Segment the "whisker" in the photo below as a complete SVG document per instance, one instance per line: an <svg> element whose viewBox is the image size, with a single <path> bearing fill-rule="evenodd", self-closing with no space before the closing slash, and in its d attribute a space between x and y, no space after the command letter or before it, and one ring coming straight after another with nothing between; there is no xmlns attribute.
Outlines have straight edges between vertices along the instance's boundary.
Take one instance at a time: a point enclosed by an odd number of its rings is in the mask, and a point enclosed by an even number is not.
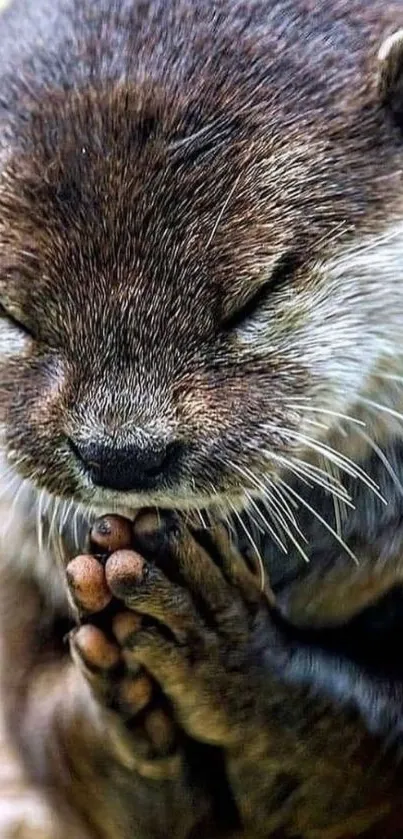
<svg viewBox="0 0 403 839"><path fill-rule="evenodd" d="M10 475L8 480L2 481L2 488L0 494L0 500L7 496L13 495L14 489L18 488L18 490L22 490L24 484L25 486L25 481L23 481L21 485L20 478L16 475Z"/></svg>
<svg viewBox="0 0 403 839"><path fill-rule="evenodd" d="M291 527L288 526L286 522L284 522L283 527L286 535L294 546L305 562L309 564L310 560L307 554L302 547L292 532ZM301 536L305 542L308 542L298 527L296 529Z"/></svg>
<svg viewBox="0 0 403 839"><path fill-rule="evenodd" d="M298 463L292 460L293 466L293 470L297 475L301 474L301 475L309 478L313 483L322 488L336 499L340 500L347 506L354 510L354 505L346 491L340 490L327 480L316 475L315 473L315 467L312 463L313 469L310 469L311 464L308 464L298 459ZM284 460L285 466L288 467L288 461L285 457ZM320 467L316 467L317 471Z"/></svg>
<svg viewBox="0 0 403 839"><path fill-rule="evenodd" d="M60 499L56 498L57 499L53 499L53 510L49 525L47 545L49 551L51 543L53 539L53 532L54 532L57 519L58 512L60 507Z"/></svg>
<svg viewBox="0 0 403 839"><path fill-rule="evenodd" d="M210 235L206 244L206 250L209 248L218 228L220 223L227 208L238 186L240 180L243 173L240 172L230 190L227 196L219 213Z"/></svg>
<svg viewBox="0 0 403 839"><path fill-rule="evenodd" d="M64 530L69 517L70 512L73 504L73 500L71 499L65 501L64 506L63 513L60 518L60 523L59 530L62 534Z"/></svg>
<svg viewBox="0 0 403 839"><path fill-rule="evenodd" d="M244 491L249 502L253 507L262 521L267 531L282 551L287 555L287 549L270 523L269 523L251 494L247 491ZM237 471L248 480L252 482L257 489L261 488L264 492L265 490L264 485L260 483L250 470L246 469L245 470L237 464L231 462L231 467ZM265 530L262 531L264 534Z"/></svg>
<svg viewBox="0 0 403 839"><path fill-rule="evenodd" d="M79 511L77 507L76 507L74 511L73 518L73 532L75 548L77 550L81 549L80 548L78 533L78 519Z"/></svg>
<svg viewBox="0 0 403 839"><path fill-rule="evenodd" d="M394 417L403 422L403 414L393 409L388 406L382 405L374 401L364 397L359 397L358 401L362 404L364 404L367 406Z"/></svg>
<svg viewBox="0 0 403 839"><path fill-rule="evenodd" d="M265 570L263 560L259 550L252 536L249 532L243 520L235 506L230 501L230 504L232 511L240 525L252 547L256 557L258 561L258 565L260 574L260 589L263 594L265 587Z"/></svg>
<svg viewBox="0 0 403 839"><path fill-rule="evenodd" d="M286 519L306 544L309 542L308 541L299 526L294 514L289 505L290 499L287 500L282 494L281 488L267 478L266 477L267 484L265 498L272 498L273 500L273 506L280 521L283 527L286 527ZM298 509L295 501L293 501L294 508ZM273 498L273 493L277 499Z"/></svg>
<svg viewBox="0 0 403 839"><path fill-rule="evenodd" d="M255 486L263 492L265 498L268 494L268 481L273 491L278 491L274 482L271 482L267 475L261 481L251 470L245 467L243 469L245 476L250 478L251 481L253 481ZM299 529L295 518L289 506L280 496L280 507L282 506L289 520L297 530ZM279 515L278 506L275 502L272 506L276 509L276 513ZM237 468L236 464L232 464L234 468ZM267 508L269 513L271 508ZM303 535L300 531L300 535L303 536Z"/></svg>
<svg viewBox="0 0 403 839"><path fill-rule="evenodd" d="M204 515L201 510L198 510L197 512L203 529L207 530L208 528L208 524L207 526L206 522L204 518Z"/></svg>
<svg viewBox="0 0 403 839"><path fill-rule="evenodd" d="M280 488L265 475L264 483L248 469L232 462L228 461L226 465L233 468L248 480L252 481L256 487L263 492L263 499L260 499L264 504L267 513L273 517L282 528L305 562L309 563L309 558L292 532L291 528L287 523L283 515L278 511L278 504L273 503L273 498L272 491L276 494L285 515L290 523L301 537L303 541L307 542L306 538L298 526L295 518L286 499L283 498ZM263 519L267 529L276 544L279 544L279 538L276 538L277 534L262 515L256 502L254 502L256 508L261 518ZM289 553L281 541L281 546L285 554ZM268 498L272 500L272 504L268 506L267 501Z"/></svg>
<svg viewBox="0 0 403 839"><path fill-rule="evenodd" d="M339 535L323 517L294 489L287 484L286 482L279 478L279 482L283 487L287 495L290 492L300 504L301 503L307 510L311 512L314 516L336 540L351 558L353 559L354 563L358 565L358 560L354 553Z"/></svg>
<svg viewBox="0 0 403 839"><path fill-rule="evenodd" d="M339 412L317 406L314 406L297 403L298 409L311 412L328 415L335 418L344 420L352 423L357 425L365 427L365 422L355 417Z"/></svg>
<svg viewBox="0 0 403 839"><path fill-rule="evenodd" d="M379 378L403 384L403 377L399 375L395 374L390 374L377 372L376 376Z"/></svg>
<svg viewBox="0 0 403 839"><path fill-rule="evenodd" d="M349 248L345 255L340 254L337 259L337 263L338 267L342 267L344 264L348 269L351 265L351 261L352 257L356 259L358 257L362 255L366 255L374 250L378 249L380 245L387 245L391 242L395 241L401 234L399 229L394 230L386 233L381 236L377 236L373 241L369 241L365 243L361 243L355 247Z"/></svg>
<svg viewBox="0 0 403 839"><path fill-rule="evenodd" d="M266 530L272 538L282 551L286 556L288 552L286 547L283 543L278 535L272 526L268 521L251 495L251 494L246 491L246 495L250 504L252 505L258 515L261 519L264 525ZM265 530L262 532L265 533Z"/></svg>
<svg viewBox="0 0 403 839"><path fill-rule="evenodd" d="M342 534L342 524L346 517L346 508L350 507L354 510L355 506L353 503L349 504L350 496L346 497L341 497L334 493L332 493L333 504L335 520L335 525L337 533L341 536ZM339 486L342 486L340 482L335 476L334 470L337 468L331 463L321 459L324 464L324 471L328 473L329 477L337 482ZM342 504L343 506L343 513L342 510Z"/></svg>
<svg viewBox="0 0 403 839"><path fill-rule="evenodd" d="M37 504L37 510L36 525L37 531L38 551L41 556L44 552L43 535L43 512L44 492L43 488L39 493Z"/></svg>
<svg viewBox="0 0 403 839"><path fill-rule="evenodd" d="M398 490L403 496L403 485L395 471L388 460L385 454L382 450L372 438L367 434L364 431L360 430L359 433L361 437L365 440L370 447L376 454L390 476Z"/></svg>
<svg viewBox="0 0 403 839"><path fill-rule="evenodd" d="M351 497L346 488L343 484L340 478L338 478L334 472L328 471L331 467L333 470L333 464L327 463L327 461L323 461L324 465L321 467L316 464L308 462L293 456L292 462L297 464L304 468L308 469L312 474L314 476L318 475L318 479L322 477L327 484L328 482L336 489L340 495L343 495L347 500L351 501Z"/></svg>
<svg viewBox="0 0 403 839"><path fill-rule="evenodd" d="M330 429L329 425L326 424L317 420L314 420L304 417L304 425L309 425L313 427L318 428L326 432L327 433L329 433Z"/></svg>
<svg viewBox="0 0 403 839"><path fill-rule="evenodd" d="M259 534L264 535L265 531L261 523L257 520L255 515L248 506L245 506L243 510L243 514L248 516L249 521L251 522L254 528ZM245 490L245 499L247 500L249 499L249 495L247 490Z"/></svg>
<svg viewBox="0 0 403 839"><path fill-rule="evenodd" d="M363 483L386 505L387 501L383 497L379 491L379 487L367 473L350 459L338 452L329 445L293 431L292 435L296 441L300 441L304 445L324 458L334 463L339 469L352 477L359 479Z"/></svg>
<svg viewBox="0 0 403 839"><path fill-rule="evenodd" d="M262 500L267 511L270 515L275 516L277 521L283 529L286 535L294 545L306 562L309 562L308 556L302 548L296 537L293 534L282 513L278 508L278 502L291 525L306 544L308 542L299 527L286 499L282 497L280 488L265 475L264 483L256 479L258 487L263 490L264 496ZM278 501L277 505L273 497L273 493L277 495ZM271 506L268 505L266 499L271 499ZM254 473L250 473L252 478ZM244 471L249 472L249 470Z"/></svg>
<svg viewBox="0 0 403 839"><path fill-rule="evenodd" d="M301 483L310 489L313 489L312 478L308 480L306 476L301 476L301 471L293 462L282 455L279 455L274 452L268 451L266 450L264 453L267 458L272 461L279 464L283 468L285 468L292 474L296 477L298 477Z"/></svg>

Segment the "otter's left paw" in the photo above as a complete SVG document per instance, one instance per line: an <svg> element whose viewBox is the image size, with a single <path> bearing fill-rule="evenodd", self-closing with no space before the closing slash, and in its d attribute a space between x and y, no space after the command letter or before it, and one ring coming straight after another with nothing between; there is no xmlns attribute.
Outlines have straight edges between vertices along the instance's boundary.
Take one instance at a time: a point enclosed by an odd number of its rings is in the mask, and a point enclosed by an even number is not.
<svg viewBox="0 0 403 839"><path fill-rule="evenodd" d="M131 558L133 553L123 547L131 544L131 523L119 517L109 516L98 520L91 533L90 546L94 552L77 557L70 562L66 569L70 595L79 619L79 626L70 633L69 639L72 658L90 687L95 700L102 707L118 715L127 730L128 741L136 755L137 763L140 773L153 777L171 776L176 773L180 764L177 748L177 727L173 722L171 709L152 678L136 662L129 667L122 656L123 647L142 627L142 617L134 612L124 610L118 602L113 600L105 575L105 563L109 552L115 548L114 556L124 562L125 556ZM141 573L142 560L139 558L131 572Z"/></svg>
<svg viewBox="0 0 403 839"><path fill-rule="evenodd" d="M128 637L122 647L123 658L128 668L139 665L152 675L172 704L177 720L189 736L211 744L225 746L242 737L246 720L256 717L256 698L261 693L258 683L261 671L257 645L258 629L267 618L267 600L261 592L255 578L231 543L224 529L219 527L204 534L193 533L175 515L144 513L134 522L134 542L139 552L117 552L109 557L105 569L107 584L114 597L123 602L126 608L144 616L143 627Z"/></svg>

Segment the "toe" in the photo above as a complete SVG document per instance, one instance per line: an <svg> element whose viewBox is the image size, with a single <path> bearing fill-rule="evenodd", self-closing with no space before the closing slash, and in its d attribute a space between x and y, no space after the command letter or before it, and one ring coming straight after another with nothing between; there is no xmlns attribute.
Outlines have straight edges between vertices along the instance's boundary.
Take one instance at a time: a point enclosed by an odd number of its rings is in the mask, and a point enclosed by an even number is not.
<svg viewBox="0 0 403 839"><path fill-rule="evenodd" d="M117 701L122 712L129 717L137 715L149 705L153 696L153 685L151 680L147 675L142 673L135 677L126 677L120 683L117 692Z"/></svg>
<svg viewBox="0 0 403 839"><path fill-rule="evenodd" d="M136 552L126 550L117 552L108 559L105 569L107 584L114 596L123 602L128 609L152 618L167 627L180 643L185 643L189 636L195 637L199 633L200 623L195 606L190 592L180 585L171 582L155 564L147 561ZM126 631L120 626L118 630Z"/></svg>
<svg viewBox="0 0 403 839"><path fill-rule="evenodd" d="M103 554L109 554L115 551L131 547L133 538L132 523L127 519L121 516L115 515L106 515L97 519L92 528L90 536L90 540L95 552Z"/></svg>
<svg viewBox="0 0 403 839"><path fill-rule="evenodd" d="M154 753L160 756L168 755L174 751L177 744L176 731L175 725L172 719L163 708L154 708L146 714L144 724L145 730L150 740Z"/></svg>
<svg viewBox="0 0 403 839"><path fill-rule="evenodd" d="M130 644L123 649L123 658L129 670L134 666L139 664L143 666L147 672L151 674L155 680L165 692L169 688L178 684L190 683L191 671L188 660L186 647L179 647L175 642L165 638L157 628L149 628L139 631Z"/></svg>
<svg viewBox="0 0 403 839"><path fill-rule="evenodd" d="M90 624L86 624L81 626L74 634L74 643L80 655L88 668L96 670L109 670L115 668L119 663L121 659L120 651L119 647L108 639L101 629Z"/></svg>
<svg viewBox="0 0 403 839"><path fill-rule="evenodd" d="M74 603L80 611L88 613L96 613L103 610L109 603L112 596L107 586L104 569L101 563L93 556L89 554L76 557L68 563L66 570L67 580L71 597Z"/></svg>
<svg viewBox="0 0 403 839"><path fill-rule="evenodd" d="M220 553L209 531L198 533L191 532L177 515L170 513L153 514L148 512L139 515L134 524L134 539L143 546L145 552L155 549L155 563L159 568L165 561L165 555L169 553L171 568L186 589L192 592L196 599L202 614L218 618L233 614L238 598L236 589L230 586L222 570Z"/></svg>
<svg viewBox="0 0 403 839"><path fill-rule="evenodd" d="M112 626L112 632L117 641L120 646L124 646L128 642L130 638L140 630L142 625L142 620L141 615L137 614L133 611L123 610L117 613L113 619Z"/></svg>

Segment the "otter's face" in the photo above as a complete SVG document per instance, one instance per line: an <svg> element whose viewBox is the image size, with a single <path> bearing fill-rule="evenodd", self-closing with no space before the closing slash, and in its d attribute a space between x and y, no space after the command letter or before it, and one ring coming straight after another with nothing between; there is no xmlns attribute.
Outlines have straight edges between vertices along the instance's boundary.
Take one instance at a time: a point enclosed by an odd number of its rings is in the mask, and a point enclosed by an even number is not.
<svg viewBox="0 0 403 839"><path fill-rule="evenodd" d="M318 138L317 152L294 136L284 148L284 138L263 139L229 125L229 139L216 147L208 134L179 140L179 129L142 114L135 119L118 95L104 103L82 96L34 120L25 146L13 152L0 178L0 356L2 441L10 465L37 487L96 508L134 508L148 504L203 507L224 501L242 506L251 494L261 494L275 476L327 433L323 426L332 424L328 411L348 412L376 363L379 350L371 318L375 307L369 278L362 271L362 306L351 309L355 288L347 260L334 257L333 233L348 216L348 208L333 201L335 171L329 176ZM304 184L311 184L308 198Z"/></svg>

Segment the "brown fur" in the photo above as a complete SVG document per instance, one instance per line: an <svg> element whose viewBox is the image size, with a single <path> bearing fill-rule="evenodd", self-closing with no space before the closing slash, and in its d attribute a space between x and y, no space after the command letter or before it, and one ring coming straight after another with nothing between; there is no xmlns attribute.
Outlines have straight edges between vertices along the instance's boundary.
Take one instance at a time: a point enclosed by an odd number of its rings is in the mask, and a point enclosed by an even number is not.
<svg viewBox="0 0 403 839"><path fill-rule="evenodd" d="M374 3L348 8L340 2L316 34L315 19L303 25L304 6L284 5L278 22L268 26L264 37L254 37L254 26L271 11L254 3L251 21L234 54L231 48L243 26L233 3L216 29L213 58L206 62L212 46L208 37L209 4L203 10L207 28L198 32L193 13L177 3L178 35L182 44L198 38L199 75L192 67L189 50L180 60L181 73L191 81L180 86L179 58L164 60L169 72L162 84L154 40L148 43L146 17L138 35L129 27L121 71L127 78L125 85L102 80L118 70L101 42L93 55L91 23L74 3L67 15L71 26L89 26L86 59L77 67L66 91L40 77L18 83L10 79L3 110L9 140L0 188L1 226L1 274L5 306L38 335L24 362L10 359L2 374L9 454L18 462L20 436L24 438L24 458L18 470L47 488L92 504L95 492L83 482L65 444L65 434L79 441L111 431L119 445L136 438L136 423L153 437L184 443L177 492L189 497L191 481L198 496L209 494L206 478L222 493L238 493L239 477L221 461L234 457L257 471L269 468L259 453L266 447L288 452L291 446L274 427L298 428L302 418L294 397L311 398L323 385L316 370L274 331L274 347L263 357L250 345L241 347L218 326L268 275L268 268L286 253L298 263L283 271L282 292L272 298L276 316L290 336L295 313L282 314L287 285L303 289L315 288L318 250L321 260L366 231L380 233L394 216L400 184L400 150L395 133L379 106L375 73L376 47L398 22L400 5L389 4L386 13ZM120 15L105 19L105 48ZM140 83L134 56L149 69L150 77ZM278 31L282 19L287 28L288 46L283 47ZM319 46L329 30L329 54ZM343 74L326 70L329 63L343 67ZM241 60L250 61L253 72L243 72ZM128 428L125 438L116 429L116 422ZM156 297L163 302L157 312L151 302ZM89 72L98 74L96 85L88 81ZM121 6L122 26L129 9ZM200 140L185 140L202 131ZM194 318L188 300L199 312ZM106 504L116 500L105 492ZM74 318L74 330L64 328Z"/></svg>
<svg viewBox="0 0 403 839"><path fill-rule="evenodd" d="M336 414L351 414L364 422L374 445L402 464L400 414L403 400L397 379L403 375L401 278L402 150L400 127L393 104L397 68L383 76L383 93L379 94L377 54L382 41L403 25L401 2L254 0L121 0L16 2L2 20L0 59L0 302L4 310L0 324L2 536L2 688L6 715L34 780L52 788L65 833L80 835L106 839L210 836L243 829L250 835L252 819L266 807L268 824L280 805L270 785L270 748L258 753L261 719L225 774L221 755L185 743L180 776L156 783L132 765L134 749L120 718L100 708L63 646L59 620L72 622L60 567L83 543L92 514L107 509L129 512L146 505L212 511L213 517L252 505L251 492L264 497L266 481L287 479L299 491L298 458L320 469L323 440L379 478L369 442ZM380 477L392 494L388 511L376 505L367 486L348 486L357 506L343 523L346 543L368 561L357 585L338 543L303 511L312 566L302 589L279 591L279 603L290 624L301 626L311 608L313 630L343 623L401 578L401 495L386 466ZM350 681L344 695L316 635L307 642L289 638L284 628L267 637L267 669L281 681L270 684L267 709L273 716L284 701L293 734L288 745L291 763L304 765L305 780L314 798L318 751L327 751L330 790L347 743L367 741L362 723L333 716L327 699L306 733L311 707L308 686L357 707L378 734L386 734L365 695L365 674L340 655ZM96 486L76 455L77 447L107 440L117 451L144 446L176 446L170 469L149 491L120 492ZM342 823L332 829L304 809L299 828L304 839L341 837ZM336 568L333 594L317 603L327 563ZM319 489L322 517L336 525L337 511L323 487ZM377 820L396 798L393 780L375 803ZM361 794L363 757L360 751L351 773L352 796ZM333 595L348 590L352 606L335 616ZM389 569L371 576L386 544ZM217 814L218 801L227 794L231 818ZM264 554L269 572L278 545L275 541ZM374 416L368 399L387 408ZM275 508L280 498L273 489L268 504ZM283 759L277 739L276 774ZM363 596L362 575L371 577ZM299 824L295 812L286 830ZM368 737L369 750L381 747ZM345 829L365 830L361 822Z"/></svg>

